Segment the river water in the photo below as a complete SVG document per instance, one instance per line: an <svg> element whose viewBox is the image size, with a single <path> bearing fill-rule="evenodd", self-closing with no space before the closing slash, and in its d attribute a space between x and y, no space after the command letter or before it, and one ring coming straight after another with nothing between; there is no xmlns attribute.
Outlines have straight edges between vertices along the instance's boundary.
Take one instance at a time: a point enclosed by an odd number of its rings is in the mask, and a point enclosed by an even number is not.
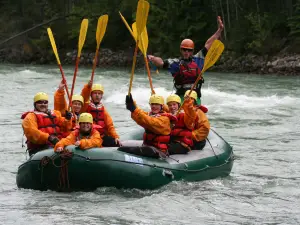
<svg viewBox="0 0 300 225"><path fill-rule="evenodd" d="M300 109L300 78L269 75L206 73L202 102L209 107L208 116L212 125L221 136L233 146L236 158L232 172L229 177L201 182L174 182L155 191L121 190L113 188L100 188L93 192L58 193L51 191L42 192L38 191L18 189L15 182L18 166L26 160L25 148L21 147L22 133L20 116L22 112L32 109L32 102L34 94L39 91L47 92L51 97L49 106L53 107L52 96L60 81L59 69L55 66L32 66L0 65L1 98L0 118L0 224L29 224L33 225L44 224L180 224L300 224L300 125L299 121ZM129 82L129 69L103 70L97 69L94 82L100 82L105 86L104 102L113 119L118 132L123 140L127 138L130 131L135 130L137 125L132 121L124 104ZM141 70L135 75L132 94L138 105L149 110L147 102L150 95L150 89L145 71ZM156 92L165 96L172 92L172 78L162 71L159 75L152 75ZM80 67L76 83L75 93L80 93L81 88L88 80L92 69ZM74 68L68 67L65 71L70 86Z"/></svg>

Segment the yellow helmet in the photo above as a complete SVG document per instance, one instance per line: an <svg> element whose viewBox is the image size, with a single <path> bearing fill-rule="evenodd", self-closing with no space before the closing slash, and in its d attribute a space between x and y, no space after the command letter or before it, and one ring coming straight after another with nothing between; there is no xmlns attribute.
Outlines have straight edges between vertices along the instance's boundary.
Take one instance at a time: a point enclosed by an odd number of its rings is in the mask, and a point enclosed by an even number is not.
<svg viewBox="0 0 300 225"><path fill-rule="evenodd" d="M82 113L79 118L79 123L84 122L89 123L93 123L93 118L91 114L89 113Z"/></svg>
<svg viewBox="0 0 300 225"><path fill-rule="evenodd" d="M178 95L174 94L172 94L166 98L168 99L166 100L167 104L170 102L177 102L177 103L181 104L181 99Z"/></svg>
<svg viewBox="0 0 300 225"><path fill-rule="evenodd" d="M163 105L164 104L164 100L162 96L155 94L154 94L150 97L149 102L149 104L159 104Z"/></svg>
<svg viewBox="0 0 300 225"><path fill-rule="evenodd" d="M72 103L74 101L78 101L82 103L83 104L84 104L84 100L82 96L80 95L73 95L72 98Z"/></svg>
<svg viewBox="0 0 300 225"><path fill-rule="evenodd" d="M34 103L41 100L45 100L48 101L48 95L46 93L42 92L38 92L34 97Z"/></svg>
<svg viewBox="0 0 300 225"><path fill-rule="evenodd" d="M197 100L198 97L196 92L194 91L192 91L190 95L190 97L194 99L195 100ZM191 90L187 90L185 93L184 97L188 95L190 91Z"/></svg>
<svg viewBox="0 0 300 225"><path fill-rule="evenodd" d="M104 87L100 84L93 84L91 92L96 91L102 91L100 92L104 93Z"/></svg>

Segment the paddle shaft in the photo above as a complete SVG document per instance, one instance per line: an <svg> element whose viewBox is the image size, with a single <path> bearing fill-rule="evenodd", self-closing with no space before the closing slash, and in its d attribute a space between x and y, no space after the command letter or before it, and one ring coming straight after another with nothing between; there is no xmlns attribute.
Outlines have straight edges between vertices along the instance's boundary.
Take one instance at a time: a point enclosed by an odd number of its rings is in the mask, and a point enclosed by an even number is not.
<svg viewBox="0 0 300 225"><path fill-rule="evenodd" d="M62 79L65 85L65 89L67 94L68 99L70 99L70 96L67 84L63 70L61 64L58 64L62 77Z"/></svg>
<svg viewBox="0 0 300 225"><path fill-rule="evenodd" d="M144 59L147 71L149 82L151 90L151 93L154 94L155 94L155 93L152 82L151 74L147 58L144 54Z"/></svg>
<svg viewBox="0 0 300 225"><path fill-rule="evenodd" d="M130 82L129 86L128 95L130 95L132 87L132 85L134 74L136 62L137 55L138 49L138 44L139 40L137 38L136 45L134 53L132 68L131 73Z"/></svg>
<svg viewBox="0 0 300 225"><path fill-rule="evenodd" d="M191 92L193 91L195 87L198 83L201 78L202 78L202 73L205 71L202 71L199 75L192 87L189 92L187 96L188 97L190 97ZM185 98L183 102L181 105L178 110L176 114L176 116L178 116L182 108L185 101Z"/></svg>
<svg viewBox="0 0 300 225"><path fill-rule="evenodd" d="M69 109L72 105L72 103L71 99L73 95L75 84L77 74L80 58L81 57L77 57L75 66L75 70L74 72L72 84L71 93L69 97Z"/></svg>
<svg viewBox="0 0 300 225"><path fill-rule="evenodd" d="M93 65L91 79L91 84L93 84L94 75L95 71L98 61L98 57L99 51L98 47L97 47L94 60Z"/></svg>
<svg viewBox="0 0 300 225"><path fill-rule="evenodd" d="M202 75L204 71L202 71L199 75L195 82L191 88L189 93L188 94L189 97L191 93L194 89L202 77Z"/></svg>

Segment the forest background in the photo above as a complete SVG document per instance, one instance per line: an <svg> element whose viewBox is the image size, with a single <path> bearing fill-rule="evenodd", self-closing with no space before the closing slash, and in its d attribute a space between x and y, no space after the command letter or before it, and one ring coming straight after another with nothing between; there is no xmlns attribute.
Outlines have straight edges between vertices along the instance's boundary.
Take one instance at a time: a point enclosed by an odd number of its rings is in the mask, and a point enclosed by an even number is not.
<svg viewBox="0 0 300 225"><path fill-rule="evenodd" d="M150 10L147 25L149 40L148 52L164 57L177 57L179 53L179 44L184 37L193 39L198 49L202 48L205 42L217 29L217 16L221 15L225 27L222 38L226 48L218 68L225 71L294 74L298 74L300 70L300 13L300 0L184 0L149 0ZM41 64L56 63L48 38L46 28L51 27L54 34L59 53L64 63L68 64L72 63L76 52L79 31L82 18L89 18L89 27L82 60L86 64L91 64L96 45L95 34L98 17L104 14L109 14L109 20L107 30L101 46L100 59L100 64L122 66L129 64L133 53L134 42L128 31L122 22L118 12L121 12L130 24L134 22L137 4L137 0L1 0L0 5L0 61L14 63L34 63ZM8 41L9 38L35 26L36 28ZM38 25L47 22L42 27Z"/></svg>

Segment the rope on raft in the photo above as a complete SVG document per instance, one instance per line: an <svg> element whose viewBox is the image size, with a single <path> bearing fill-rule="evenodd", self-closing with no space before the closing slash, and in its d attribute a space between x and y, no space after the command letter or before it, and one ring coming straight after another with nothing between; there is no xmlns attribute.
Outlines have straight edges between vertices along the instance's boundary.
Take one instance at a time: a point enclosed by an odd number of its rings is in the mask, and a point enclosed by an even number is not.
<svg viewBox="0 0 300 225"><path fill-rule="evenodd" d="M53 166L60 169L59 176L59 181L58 188L62 190L70 189L70 186L68 172L68 164L69 160L73 157L74 153L66 150L65 150L59 154L55 154L50 157L48 156L44 156L41 160L40 164L41 170L41 182L43 185L44 179L44 167L46 167L51 161ZM59 165L56 164L55 161L57 158L61 158L60 159L61 164Z"/></svg>

